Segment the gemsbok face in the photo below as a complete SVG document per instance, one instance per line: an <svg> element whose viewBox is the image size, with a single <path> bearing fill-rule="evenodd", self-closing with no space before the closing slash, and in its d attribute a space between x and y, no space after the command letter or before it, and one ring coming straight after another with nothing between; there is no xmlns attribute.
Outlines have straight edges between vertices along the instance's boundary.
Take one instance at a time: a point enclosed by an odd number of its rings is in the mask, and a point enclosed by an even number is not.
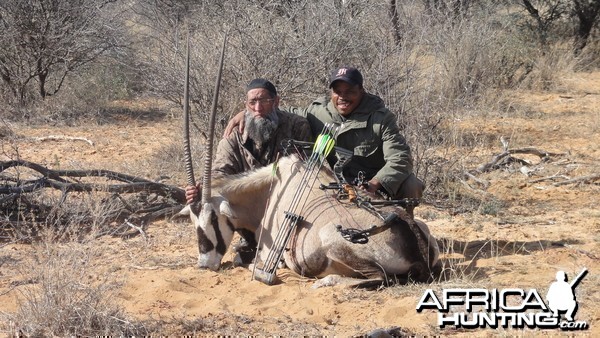
<svg viewBox="0 0 600 338"><path fill-rule="evenodd" d="M233 237L233 228L227 225L227 218L216 213L212 205L210 203L203 206L196 222L196 228L198 243L199 254L198 259L198 266L201 268L207 268L214 271L218 269ZM222 227L220 223L225 223Z"/></svg>

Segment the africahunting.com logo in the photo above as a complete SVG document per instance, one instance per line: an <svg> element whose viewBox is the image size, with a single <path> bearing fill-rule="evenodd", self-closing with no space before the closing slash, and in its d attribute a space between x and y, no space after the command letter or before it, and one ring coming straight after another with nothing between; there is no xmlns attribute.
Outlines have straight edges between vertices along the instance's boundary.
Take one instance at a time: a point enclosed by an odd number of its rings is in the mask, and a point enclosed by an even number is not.
<svg viewBox="0 0 600 338"><path fill-rule="evenodd" d="M557 271L556 280L550 286L546 296L546 303L535 289L526 290L517 288L499 289L489 289L474 288L470 289L462 288L442 289L441 294L437 294L431 289L427 289L422 296L416 307L417 313L427 309L434 309L438 310L437 323L440 328L450 327L471 329L478 328L526 328L554 329L559 328L563 330L585 330L590 326L584 321L576 321L574 317L578 307L575 295L575 289L588 272L585 267L570 284L567 280L567 275L562 271Z"/></svg>

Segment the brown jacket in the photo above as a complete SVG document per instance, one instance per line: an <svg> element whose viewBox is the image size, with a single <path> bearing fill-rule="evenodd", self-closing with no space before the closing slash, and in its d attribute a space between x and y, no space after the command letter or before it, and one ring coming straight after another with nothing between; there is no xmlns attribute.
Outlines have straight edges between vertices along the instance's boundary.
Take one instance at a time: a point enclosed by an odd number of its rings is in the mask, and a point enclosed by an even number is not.
<svg viewBox="0 0 600 338"><path fill-rule="evenodd" d="M305 118L284 111L278 110L279 124L274 136L271 140L260 149L259 153L253 154L253 142L248 138L247 133L240 134L237 128L226 138L221 139L219 143L215 160L213 166L213 176L219 177L241 173L253 169L262 167L272 163L280 156L284 156L282 142L287 139L292 139L302 141L312 141L312 136L310 126Z"/></svg>

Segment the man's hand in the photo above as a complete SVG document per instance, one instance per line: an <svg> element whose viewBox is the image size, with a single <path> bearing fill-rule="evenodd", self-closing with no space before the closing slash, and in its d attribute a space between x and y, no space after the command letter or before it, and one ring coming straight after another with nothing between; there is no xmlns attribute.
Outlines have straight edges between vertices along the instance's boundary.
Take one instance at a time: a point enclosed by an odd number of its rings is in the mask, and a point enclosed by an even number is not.
<svg viewBox="0 0 600 338"><path fill-rule="evenodd" d="M374 178L364 184L359 186L359 189L368 193L371 197L372 198L380 198L380 197L377 193L380 188L382 188L382 187L381 183L376 179Z"/></svg>
<svg viewBox="0 0 600 338"><path fill-rule="evenodd" d="M196 185L198 186L186 186L185 189L185 195L187 204L190 204L197 200L199 194L200 194L202 186L201 187L201 182Z"/></svg>
<svg viewBox="0 0 600 338"><path fill-rule="evenodd" d="M227 125L225 129L223 134L223 138L227 138L232 133L236 126L238 127L240 134L242 134L244 130L245 124L245 117L244 119L245 112L241 111L230 120Z"/></svg>

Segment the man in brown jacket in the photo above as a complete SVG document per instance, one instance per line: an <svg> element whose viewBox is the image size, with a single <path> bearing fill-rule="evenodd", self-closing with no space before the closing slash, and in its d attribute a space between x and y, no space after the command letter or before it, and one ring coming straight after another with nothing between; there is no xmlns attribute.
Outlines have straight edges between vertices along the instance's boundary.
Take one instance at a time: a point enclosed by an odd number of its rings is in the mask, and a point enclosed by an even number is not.
<svg viewBox="0 0 600 338"><path fill-rule="evenodd" d="M301 141L310 141L312 137L310 126L305 118L283 111L278 109L279 99L274 85L269 81L262 79L254 79L247 87L247 97L244 118L247 126L242 135L239 131L231 134L226 138L222 139L219 143L213 168L217 176L232 175L271 164L279 157L283 155L285 140L291 139Z"/></svg>
<svg viewBox="0 0 600 338"><path fill-rule="evenodd" d="M267 80L258 78L251 81L247 86L246 108L244 114L245 129L242 134L237 129L221 140L218 145L216 156L213 166L213 177L220 177L237 174L271 164L283 153L283 141L289 139L304 141L310 141L312 137L310 126L305 118L278 109L279 99L275 86ZM188 203L194 200L199 192L199 187L187 186L186 191L186 196Z"/></svg>
<svg viewBox="0 0 600 338"><path fill-rule="evenodd" d="M242 134L237 129L219 142L215 159L212 170L214 178L237 174L253 169L262 167L272 163L284 153L283 141L290 139L302 141L312 141L311 127L305 118L278 109L279 99L275 86L268 80L258 78L251 81L246 87L247 95L245 103L244 121L246 126ZM238 252L246 252L245 257L241 256L243 263L248 263L256 247L256 243L254 239L254 234L242 233L243 238L236 247ZM187 186L185 190L188 203L193 202L201 189L200 182L197 187Z"/></svg>

